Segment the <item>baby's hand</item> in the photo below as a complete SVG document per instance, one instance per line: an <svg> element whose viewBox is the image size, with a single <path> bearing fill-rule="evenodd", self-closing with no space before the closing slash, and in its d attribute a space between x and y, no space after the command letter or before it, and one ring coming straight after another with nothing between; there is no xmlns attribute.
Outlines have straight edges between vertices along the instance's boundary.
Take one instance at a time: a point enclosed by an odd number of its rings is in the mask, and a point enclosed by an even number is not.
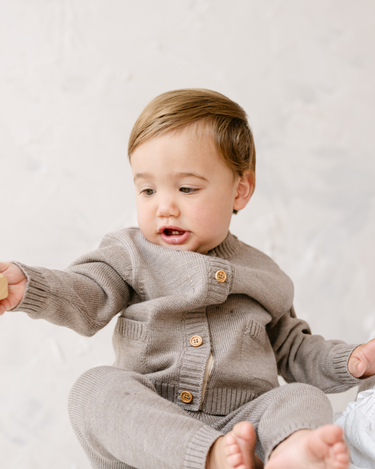
<svg viewBox="0 0 375 469"><path fill-rule="evenodd" d="M0 301L0 316L7 310L15 308L22 300L27 283L27 278L19 267L14 264L7 262L0 262L0 273L7 278L8 282L8 297Z"/></svg>
<svg viewBox="0 0 375 469"><path fill-rule="evenodd" d="M348 364L348 370L354 377L359 378L366 378L375 375L375 339L371 339L368 343L361 345L354 349L349 359Z"/></svg>

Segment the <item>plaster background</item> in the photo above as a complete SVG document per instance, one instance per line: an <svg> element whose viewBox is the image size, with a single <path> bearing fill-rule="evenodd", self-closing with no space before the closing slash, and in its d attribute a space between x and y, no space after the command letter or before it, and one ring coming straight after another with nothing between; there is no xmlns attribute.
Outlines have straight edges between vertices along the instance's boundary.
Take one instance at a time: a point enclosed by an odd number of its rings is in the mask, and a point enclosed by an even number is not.
<svg viewBox="0 0 375 469"><path fill-rule="evenodd" d="M132 125L144 106L160 92L183 87L205 87L220 91L241 104L249 115L256 142L258 162L256 193L246 210L233 218L231 230L244 241L270 254L295 282L297 315L308 320L314 333L351 342L365 342L375 328L375 184L374 132L375 106L374 72L375 66L375 3L370 0L240 0L138 0L0 0L0 171L1 203L0 260L16 259L32 265L63 268L81 254L95 248L106 231L136 224L133 188L126 153L127 141ZM89 469L89 465L69 426L66 403L69 391L76 378L88 368L113 362L111 339L114 322L91 339L41 321L33 321L22 313L6 313L0 320L0 442L1 466L7 469ZM342 410L355 391L333 398L335 410Z"/></svg>

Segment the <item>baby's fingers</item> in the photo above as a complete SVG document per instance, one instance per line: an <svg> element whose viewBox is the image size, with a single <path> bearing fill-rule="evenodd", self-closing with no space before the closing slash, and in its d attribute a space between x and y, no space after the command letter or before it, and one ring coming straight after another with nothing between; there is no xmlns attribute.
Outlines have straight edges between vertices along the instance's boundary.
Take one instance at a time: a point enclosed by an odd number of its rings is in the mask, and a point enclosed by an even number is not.
<svg viewBox="0 0 375 469"><path fill-rule="evenodd" d="M18 284L24 280L26 279L26 277L22 270L16 265L12 263L8 262L0 262L0 274L4 275L7 279L9 285L14 285Z"/></svg>
<svg viewBox="0 0 375 469"><path fill-rule="evenodd" d="M27 279L24 273L17 265L7 262L0 262L0 316L6 311L15 308L22 300L27 284Z"/></svg>
<svg viewBox="0 0 375 469"><path fill-rule="evenodd" d="M355 357L351 357L349 369L349 371L354 377L358 378L362 376L366 370L366 364L362 361L359 359Z"/></svg>
<svg viewBox="0 0 375 469"><path fill-rule="evenodd" d="M0 262L0 274L3 273L10 267L11 263L9 262Z"/></svg>
<svg viewBox="0 0 375 469"><path fill-rule="evenodd" d="M360 354L361 361L366 364L365 370L362 377L369 377L374 375L375 373L375 339L373 339L368 342L362 346L361 350L362 356Z"/></svg>
<svg viewBox="0 0 375 469"><path fill-rule="evenodd" d="M26 276L26 278L17 284L8 286L7 298L0 300L0 316L6 311L13 309L19 305L22 300L24 293L26 289L27 281Z"/></svg>
<svg viewBox="0 0 375 469"><path fill-rule="evenodd" d="M370 340L367 344L363 344L354 349L349 359L348 366L349 371L354 377L359 378L366 378L375 375L375 340Z"/></svg>
<svg viewBox="0 0 375 469"><path fill-rule="evenodd" d="M0 302L0 316L4 314L4 312L11 308L9 306L9 301L7 300L3 300L1 301Z"/></svg>

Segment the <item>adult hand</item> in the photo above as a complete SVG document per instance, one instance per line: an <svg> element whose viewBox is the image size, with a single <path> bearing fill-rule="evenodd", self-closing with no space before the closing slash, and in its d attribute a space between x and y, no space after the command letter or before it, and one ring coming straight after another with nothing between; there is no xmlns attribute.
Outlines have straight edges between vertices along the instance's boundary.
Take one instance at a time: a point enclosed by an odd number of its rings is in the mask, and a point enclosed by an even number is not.
<svg viewBox="0 0 375 469"><path fill-rule="evenodd" d="M6 311L15 308L21 301L23 297L26 287L27 283L27 278L23 272L19 267L14 264L7 262L0 262L0 273L7 278L8 282L8 297L0 301L0 316Z"/></svg>
<svg viewBox="0 0 375 469"><path fill-rule="evenodd" d="M368 342L359 346L354 349L349 359L348 364L348 370L354 377L359 378L366 378L375 375L375 339L373 339Z"/></svg>

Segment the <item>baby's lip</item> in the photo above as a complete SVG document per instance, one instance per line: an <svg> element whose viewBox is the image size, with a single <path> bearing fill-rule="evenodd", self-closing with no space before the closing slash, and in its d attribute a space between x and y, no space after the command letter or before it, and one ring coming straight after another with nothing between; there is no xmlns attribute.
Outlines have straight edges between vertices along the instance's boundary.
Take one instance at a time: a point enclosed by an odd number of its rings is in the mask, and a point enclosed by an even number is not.
<svg viewBox="0 0 375 469"><path fill-rule="evenodd" d="M190 231L184 230L176 226L172 225L166 225L159 228L158 231L161 237L166 243L176 245L184 243L190 235Z"/></svg>
<svg viewBox="0 0 375 469"><path fill-rule="evenodd" d="M182 232L186 232L188 230L185 230L176 226L172 225L164 225L158 229L158 233L162 233L166 230L170 230Z"/></svg>

